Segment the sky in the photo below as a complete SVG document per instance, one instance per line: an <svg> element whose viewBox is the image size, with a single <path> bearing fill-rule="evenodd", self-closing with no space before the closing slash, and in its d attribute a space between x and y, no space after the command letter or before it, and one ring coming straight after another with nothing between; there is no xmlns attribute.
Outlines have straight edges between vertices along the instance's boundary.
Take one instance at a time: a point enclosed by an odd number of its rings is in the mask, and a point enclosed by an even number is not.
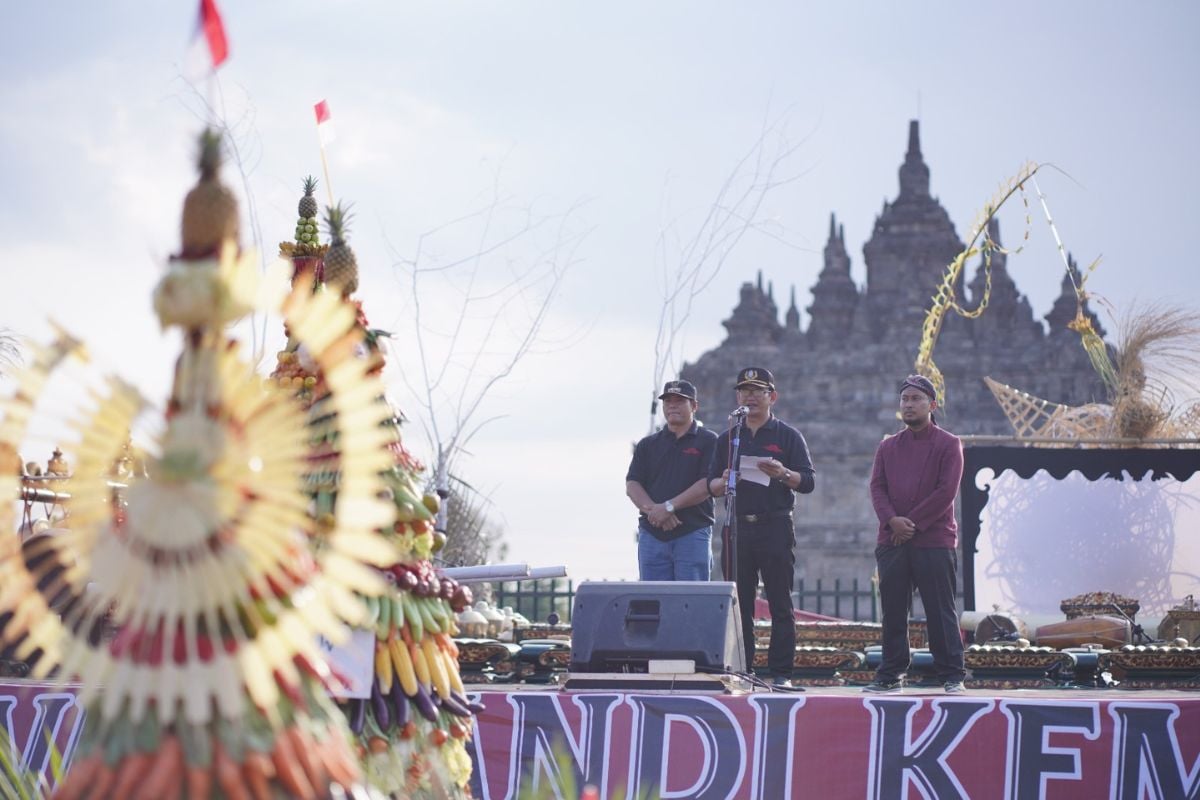
<svg viewBox="0 0 1200 800"><path fill-rule="evenodd" d="M1137 302L1197 303L1200 290L1190 239L1200 137L1200 7L1193 3L752 3L385 2L349 0L273 4L220 0L231 52L214 81L188 82L184 65L199 2L76 1L11 7L0 62L0 157L4 165L0 237L6 245L0 327L45 342L50 316L87 340L99 370L116 371L161 400L179 340L160 333L148 298L177 242L181 200L194 181L192 154L208 99L233 132L240 160L223 174L242 201L243 239L273 255L278 241L290 238L303 175L324 177L312 104L327 99L337 132L326 151L329 180L357 214L351 240L360 261L360 298L373 325L392 331L389 389L410 418L408 446L428 461L427 428L445 425L514 349L547 287L547 263L563 269L533 349L484 394L471 423L484 423L454 469L491 498L512 561L566 566L573 579L636 579L635 513L623 490L632 443L648 432L658 318L663 307L663 265L680 257L676 242L694 233L766 123L793 149L777 175L793 179L767 192L748 232L692 306L670 371L719 344L740 285L762 271L782 308L793 285L801 308L809 305L832 212L844 226L855 281L866 281L861 249L885 200L894 198L910 119L918 119L932 188L961 234L996 187L1028 160L1052 164L1038 179L1064 244L1084 265L1101 258L1088 286L1118 313ZM1036 204L1027 248L1008 268L1040 317L1058 293L1063 267ZM417 355L423 345L430 365L449 364L428 412L411 390L426 385ZM281 336L277 319L240 330L268 354L260 368L268 372ZM1001 215L1003 240L1016 244L1025 230L1024 210L1016 205ZM414 298L410 268L426 268ZM504 293L516 274L524 292ZM445 349L457 327L459 349Z"/></svg>

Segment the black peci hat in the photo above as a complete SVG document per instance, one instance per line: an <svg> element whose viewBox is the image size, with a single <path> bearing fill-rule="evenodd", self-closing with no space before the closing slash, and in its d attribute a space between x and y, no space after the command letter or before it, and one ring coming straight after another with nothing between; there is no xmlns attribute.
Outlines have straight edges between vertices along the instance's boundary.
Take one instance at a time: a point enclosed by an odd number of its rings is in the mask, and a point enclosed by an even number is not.
<svg viewBox="0 0 1200 800"><path fill-rule="evenodd" d="M752 386L772 390L776 389L773 375L768 369L760 367L749 367L741 370L738 374L735 388L739 389L745 386Z"/></svg>

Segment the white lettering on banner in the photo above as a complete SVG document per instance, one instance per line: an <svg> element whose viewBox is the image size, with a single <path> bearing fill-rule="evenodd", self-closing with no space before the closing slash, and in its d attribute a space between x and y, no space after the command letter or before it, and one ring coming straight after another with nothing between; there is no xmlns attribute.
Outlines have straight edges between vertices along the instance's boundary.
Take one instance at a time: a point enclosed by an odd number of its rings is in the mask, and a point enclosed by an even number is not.
<svg viewBox="0 0 1200 800"><path fill-rule="evenodd" d="M1010 800L1035 800L1047 796L1050 780L1068 780L1077 781L1082 780L1081 747L1050 747L1050 734L1079 734L1093 742L1100 736L1100 713L1097 704L1082 702L1046 701L1037 702L1002 700L999 708L1008 720L1005 787L1004 797Z"/></svg>
<svg viewBox="0 0 1200 800"><path fill-rule="evenodd" d="M341 699L353 698L370 698L374 674L374 658L376 637L373 630L353 629L349 640L341 646L334 645L322 636L318 636L318 647L332 669L345 679L348 685L345 689L335 688L330 694Z"/></svg>
<svg viewBox="0 0 1200 800"><path fill-rule="evenodd" d="M674 695L629 695L626 700L633 710L629 779L629 797L651 796L669 798L686 796L695 800L714 800L732 797L743 781L746 770L747 750L744 734L733 713L723 704L709 697ZM699 736L704 758L694 789L685 794L666 788L665 783L674 755L667 747L671 722L685 715L691 718L689 723Z"/></svg>
<svg viewBox="0 0 1200 800"><path fill-rule="evenodd" d="M4 689L18 689L22 694L0 694L0 714L13 750L12 755L21 769L41 775L48 781L52 781L50 765L52 753L51 741L61 755L62 764L69 765L83 728L85 714L73 691L42 690L34 686L8 686Z"/></svg>
<svg viewBox="0 0 1200 800"><path fill-rule="evenodd" d="M1188 769L1181 752L1176 721L1180 714L1179 706L1169 703L1112 703L1107 710L1115 723L1112 746L1112 768L1109 798L1139 800L1148 797L1152 800L1197 800L1200 796L1200 754Z"/></svg>
<svg viewBox="0 0 1200 800"><path fill-rule="evenodd" d="M805 704L805 699L784 695L751 695L748 701L755 711L754 736L751 782L751 800L770 800L781 797L796 797L799 787L794 785L794 770L795 736L797 728L796 717ZM783 716L783 721L776 721Z"/></svg>
<svg viewBox="0 0 1200 800"><path fill-rule="evenodd" d="M479 692L486 708L474 723L472 792L480 798L567 797L569 786L597 785L601 796L771 800L782 797L855 796L871 799L910 797L1101 798L1112 800L1200 800L1200 696L1173 702L1099 699L1085 700L1059 693L1023 693L1019 698L899 696L880 697L761 694L725 696L608 692L587 694ZM836 774L822 767L836 762Z"/></svg>
<svg viewBox="0 0 1200 800"><path fill-rule="evenodd" d="M994 701L934 700L931 704L935 716L919 736L913 737L913 719L916 711L924 705L923 699L865 699L862 704L871 712L871 726L868 771L868 797L878 800L884 797L905 796L907 784L911 781L925 798L962 797L970 796L947 763L948 756L971 729L977 719L994 707Z"/></svg>
<svg viewBox="0 0 1200 800"><path fill-rule="evenodd" d="M755 712L754 723L754 758L751 763L750 782L750 800L771 800L775 798L795 798L798 787L793 786L793 754L796 750L796 716L804 706L805 698L788 696L784 694L751 694L749 701ZM785 716L785 722L777 722L779 716Z"/></svg>
<svg viewBox="0 0 1200 800"><path fill-rule="evenodd" d="M507 797L543 796L541 781L546 778L555 797L562 797L567 785L593 784L599 786L601 797L608 797L608 761L614 727L611 722L613 711L623 696L619 694L595 694L572 696L571 701L582 713L579 736L573 734L557 697L544 694L509 694L506 699L513 710L512 736L509 748ZM564 748L572 755L567 764L560 764L558 758ZM573 769L570 779L561 773L564 766ZM486 786L487 774L483 771L481 778ZM477 765L485 759L476 759Z"/></svg>

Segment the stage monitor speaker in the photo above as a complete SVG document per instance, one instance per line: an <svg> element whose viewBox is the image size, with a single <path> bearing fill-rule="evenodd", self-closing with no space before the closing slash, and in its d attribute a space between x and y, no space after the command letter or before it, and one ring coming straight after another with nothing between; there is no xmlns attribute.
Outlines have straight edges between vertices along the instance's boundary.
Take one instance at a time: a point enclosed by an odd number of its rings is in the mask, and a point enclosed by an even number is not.
<svg viewBox="0 0 1200 800"><path fill-rule="evenodd" d="M578 585L573 606L570 671L576 673L647 672L649 660L694 660L698 672L745 672L745 661L735 583L728 582L585 582Z"/></svg>

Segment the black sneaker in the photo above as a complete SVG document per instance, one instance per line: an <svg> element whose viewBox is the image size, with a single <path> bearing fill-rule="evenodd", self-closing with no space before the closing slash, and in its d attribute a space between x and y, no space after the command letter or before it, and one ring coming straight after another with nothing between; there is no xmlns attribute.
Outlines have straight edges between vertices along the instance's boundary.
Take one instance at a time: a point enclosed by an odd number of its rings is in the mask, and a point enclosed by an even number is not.
<svg viewBox="0 0 1200 800"><path fill-rule="evenodd" d="M895 693L901 691L903 683L899 680L884 681L886 680L876 680L871 683L863 687L862 692L867 693L880 694Z"/></svg>

